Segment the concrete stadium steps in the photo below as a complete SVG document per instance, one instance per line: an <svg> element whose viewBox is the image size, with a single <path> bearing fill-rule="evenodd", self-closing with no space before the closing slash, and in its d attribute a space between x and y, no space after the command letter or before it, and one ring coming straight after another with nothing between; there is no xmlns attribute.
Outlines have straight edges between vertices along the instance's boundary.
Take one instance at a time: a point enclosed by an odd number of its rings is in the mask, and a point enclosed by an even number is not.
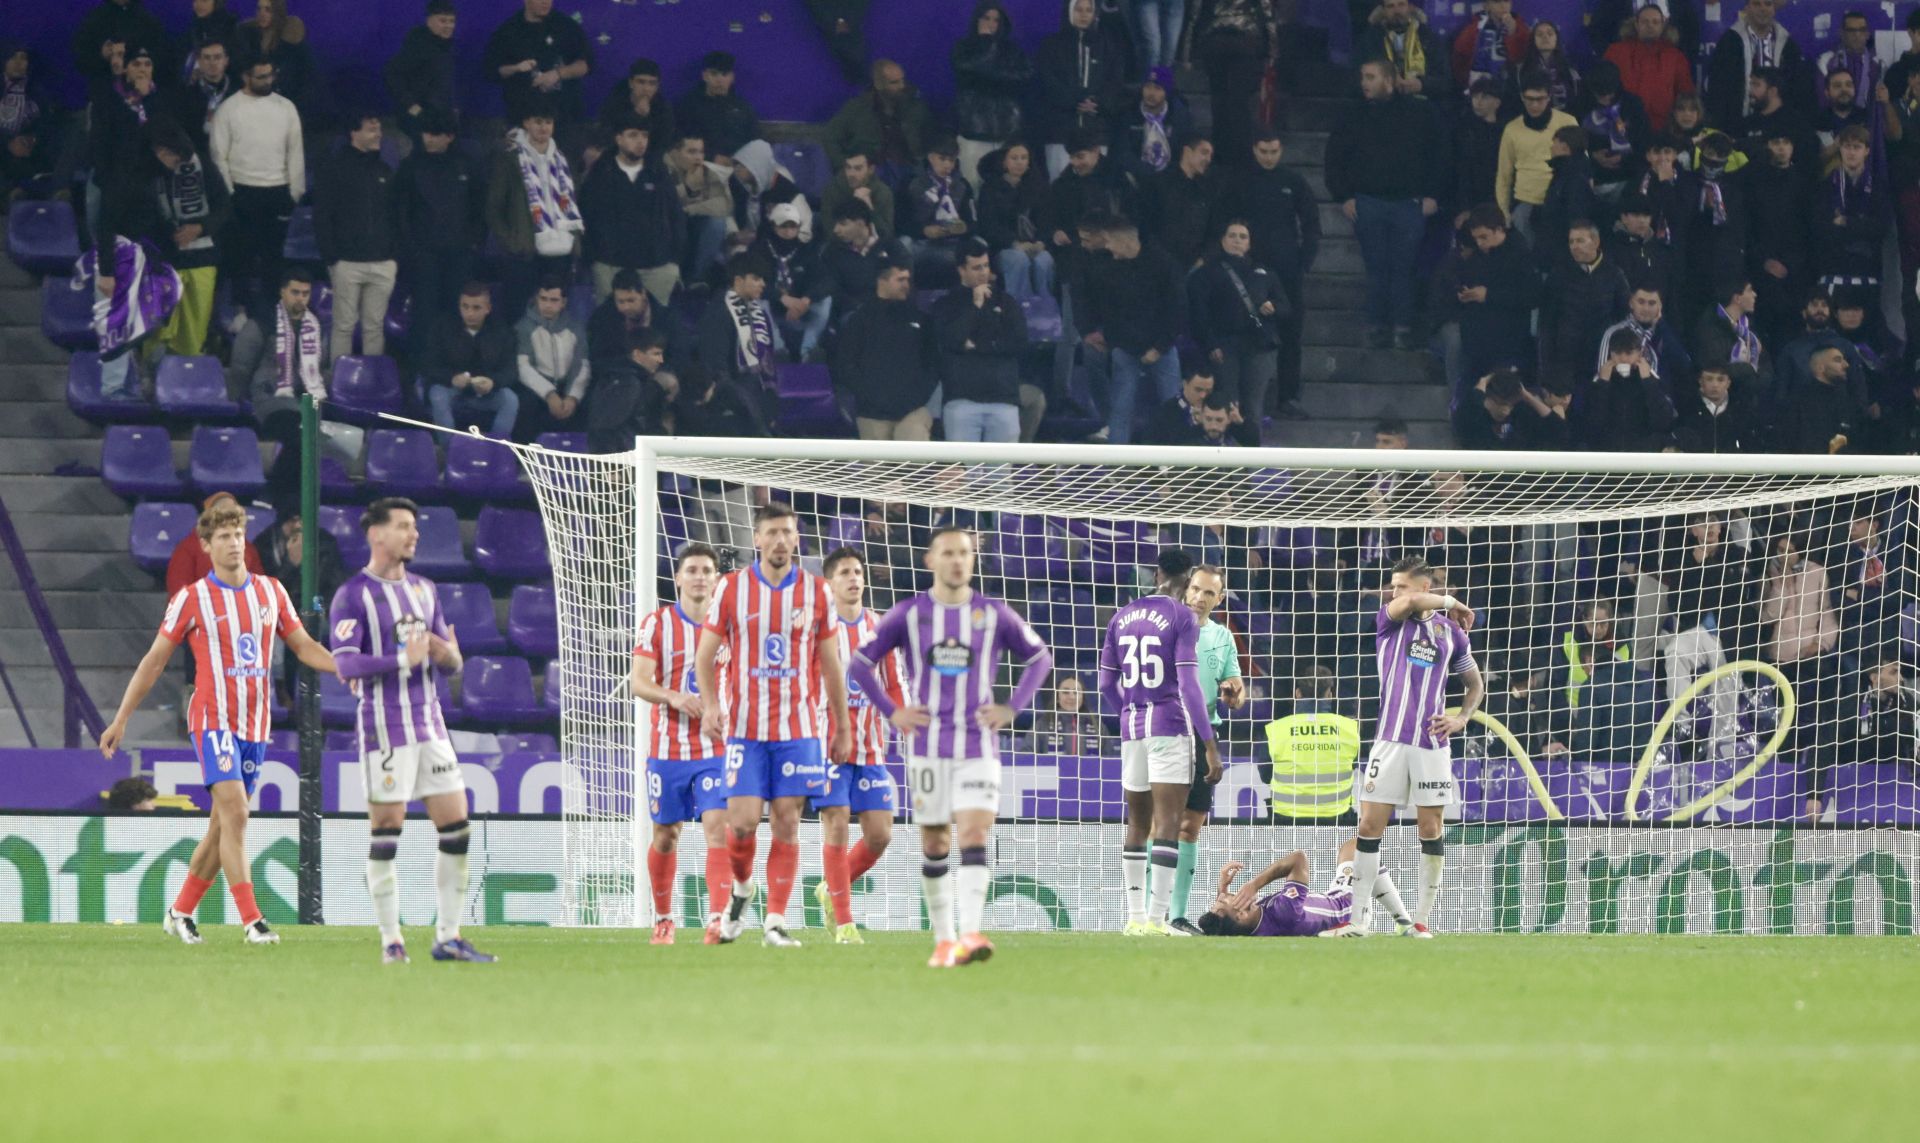
<svg viewBox="0 0 1920 1143"><path fill-rule="evenodd" d="M38 289L31 286L0 287L0 328L15 327L38 327L41 309Z"/></svg>
<svg viewBox="0 0 1920 1143"><path fill-rule="evenodd" d="M161 621L166 601L161 591L106 593L81 590L48 589L43 585L43 594L52 618L65 638L71 639L81 633L127 629L152 633ZM13 583L8 569L9 585L0 589L0 629L35 629L23 594Z"/></svg>
<svg viewBox="0 0 1920 1143"><path fill-rule="evenodd" d="M1330 381L1359 381L1371 384L1407 385L1439 385L1440 365L1431 355L1423 353L1363 349L1348 347L1319 347L1310 345L1303 354L1302 375L1308 383Z"/></svg>
<svg viewBox="0 0 1920 1143"><path fill-rule="evenodd" d="M55 513L124 517L129 514L125 502L95 477L0 476L0 493L18 525L26 514Z"/></svg>
<svg viewBox="0 0 1920 1143"><path fill-rule="evenodd" d="M1449 415L1447 394L1444 386L1424 383L1416 384L1370 381L1363 378L1350 380L1345 378L1303 385L1300 402L1318 421L1390 414L1412 420L1446 421Z"/></svg>
<svg viewBox="0 0 1920 1143"><path fill-rule="evenodd" d="M1369 449L1373 447L1373 429L1376 413L1361 418L1317 419L1310 421L1280 421L1268 426L1263 434L1263 444L1273 447L1332 448L1354 448ZM1450 448L1454 445L1451 430L1445 421L1425 421L1408 418L1410 446L1416 448ZM1404 415L1396 408L1394 415Z"/></svg>
<svg viewBox="0 0 1920 1143"><path fill-rule="evenodd" d="M0 361L10 365L65 364L70 356L67 352L46 339L39 331L37 312L31 325L0 325Z"/></svg>
<svg viewBox="0 0 1920 1143"><path fill-rule="evenodd" d="M0 401L9 405L21 401L51 401L64 403L65 398L67 371L66 362L55 364L0 364Z"/></svg>

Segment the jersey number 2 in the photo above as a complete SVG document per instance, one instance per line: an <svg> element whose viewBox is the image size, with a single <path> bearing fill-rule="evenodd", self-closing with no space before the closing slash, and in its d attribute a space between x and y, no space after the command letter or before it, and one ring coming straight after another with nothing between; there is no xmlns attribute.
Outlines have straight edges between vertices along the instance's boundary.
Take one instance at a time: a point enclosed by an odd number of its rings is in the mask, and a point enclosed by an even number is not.
<svg viewBox="0 0 1920 1143"><path fill-rule="evenodd" d="M1123 636L1120 640L1123 656L1122 685L1129 687L1142 686L1149 689L1160 687L1164 681L1164 661L1157 651L1161 641L1157 636Z"/></svg>

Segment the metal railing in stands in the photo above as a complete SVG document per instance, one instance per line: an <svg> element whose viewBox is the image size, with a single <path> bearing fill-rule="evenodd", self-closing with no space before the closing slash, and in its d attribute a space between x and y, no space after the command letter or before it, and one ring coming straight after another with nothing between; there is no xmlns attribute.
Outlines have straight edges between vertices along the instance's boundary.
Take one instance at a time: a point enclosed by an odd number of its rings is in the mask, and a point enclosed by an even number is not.
<svg viewBox="0 0 1920 1143"><path fill-rule="evenodd" d="M83 727L98 742L106 723L81 682L32 569L4 501L0 497L0 544L4 546L17 580L62 683L63 695L62 727L65 747L71 749L80 747L80 732ZM4 664L0 659L0 680L31 745L38 748L37 738Z"/></svg>

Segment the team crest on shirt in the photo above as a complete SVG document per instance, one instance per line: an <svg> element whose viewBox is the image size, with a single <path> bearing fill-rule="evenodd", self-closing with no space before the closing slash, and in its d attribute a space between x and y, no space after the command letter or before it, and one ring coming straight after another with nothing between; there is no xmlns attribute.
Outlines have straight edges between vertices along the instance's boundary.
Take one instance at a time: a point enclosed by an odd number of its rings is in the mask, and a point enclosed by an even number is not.
<svg viewBox="0 0 1920 1143"><path fill-rule="evenodd" d="M988 622L987 614L984 608L977 607L971 610L971 625L974 630L983 630Z"/></svg>
<svg viewBox="0 0 1920 1143"><path fill-rule="evenodd" d="M1283 889L1283 895L1289 898L1297 898L1299 894L1297 887L1289 886Z"/></svg>
<svg viewBox="0 0 1920 1143"><path fill-rule="evenodd" d="M276 608L270 604L266 604L256 609L257 620L262 626L272 625L276 617Z"/></svg>
<svg viewBox="0 0 1920 1143"><path fill-rule="evenodd" d="M231 773L234 765L234 757L230 754L223 753L217 756L217 764L218 770L222 773Z"/></svg>
<svg viewBox="0 0 1920 1143"><path fill-rule="evenodd" d="M805 609L795 608L790 612L790 627L796 632L805 630L807 624L807 613Z"/></svg>
<svg viewBox="0 0 1920 1143"><path fill-rule="evenodd" d="M383 788L388 791L394 790L396 784L395 777L391 774L387 774L383 779Z"/></svg>

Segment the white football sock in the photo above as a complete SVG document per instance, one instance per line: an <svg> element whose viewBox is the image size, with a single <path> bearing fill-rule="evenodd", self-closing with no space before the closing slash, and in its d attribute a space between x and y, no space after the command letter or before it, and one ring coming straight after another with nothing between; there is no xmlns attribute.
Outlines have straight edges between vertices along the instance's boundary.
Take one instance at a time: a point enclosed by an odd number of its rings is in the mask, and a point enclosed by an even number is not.
<svg viewBox="0 0 1920 1143"><path fill-rule="evenodd" d="M991 882L991 872L987 862L987 852L985 846L964 848L956 878L958 932L963 935L978 933L982 930L984 911Z"/></svg>
<svg viewBox="0 0 1920 1143"><path fill-rule="evenodd" d="M1421 839L1422 854L1419 871L1419 901L1415 919L1418 924L1427 925L1436 901L1438 891L1443 882L1444 856L1444 841L1440 839Z"/></svg>
<svg viewBox="0 0 1920 1143"><path fill-rule="evenodd" d="M460 937L460 915L464 905L469 878L468 855L469 828L466 820L439 829L439 851L436 855L435 880L437 903L436 940L444 942Z"/></svg>
<svg viewBox="0 0 1920 1143"><path fill-rule="evenodd" d="M1167 921L1173 885L1178 864L1178 849L1176 841L1156 839L1151 846L1148 918L1150 923L1163 924Z"/></svg>
<svg viewBox="0 0 1920 1143"><path fill-rule="evenodd" d="M1407 912L1403 900L1391 875L1385 869L1378 873L1373 899L1382 903L1397 923L1410 924L1413 919Z"/></svg>
<svg viewBox="0 0 1920 1143"><path fill-rule="evenodd" d="M366 867L367 884L383 945L401 941L397 889L397 876L394 859L379 860L370 858Z"/></svg>
<svg viewBox="0 0 1920 1143"><path fill-rule="evenodd" d="M1353 891L1355 906L1356 926L1367 919L1365 915L1368 903L1373 899L1375 882L1380 871L1379 840L1362 838L1354 858ZM1365 848L1370 842L1371 850Z"/></svg>
<svg viewBox="0 0 1920 1143"><path fill-rule="evenodd" d="M1122 866L1127 918L1128 923L1143 922L1147 918L1148 854L1145 846L1134 847L1128 846L1122 849Z"/></svg>
<svg viewBox="0 0 1920 1143"><path fill-rule="evenodd" d="M923 857L922 888L930 925L937 942L950 942L956 940L952 880L949 875L948 858L944 855L937 859Z"/></svg>

